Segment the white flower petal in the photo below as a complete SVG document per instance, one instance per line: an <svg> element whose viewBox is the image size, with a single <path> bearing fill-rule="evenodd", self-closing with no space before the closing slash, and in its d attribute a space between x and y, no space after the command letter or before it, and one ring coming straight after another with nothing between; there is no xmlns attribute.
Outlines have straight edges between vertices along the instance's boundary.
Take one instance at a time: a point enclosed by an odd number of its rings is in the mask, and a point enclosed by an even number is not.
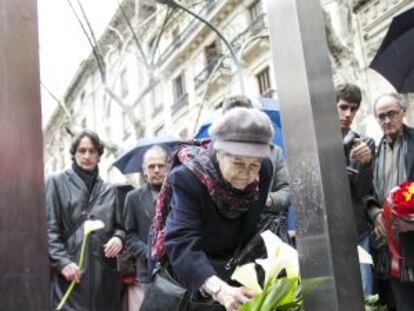
<svg viewBox="0 0 414 311"><path fill-rule="evenodd" d="M277 276L281 271L281 270L286 269L287 276L288 278L299 277L299 264L297 251L292 247L288 244L283 242L278 236L271 232L272 231L267 230L261 234L265 244L267 251L268 255L268 259L259 259L255 261L262 266L265 271L266 275L266 280L273 277Z"/></svg>
<svg viewBox="0 0 414 311"><path fill-rule="evenodd" d="M281 245L283 243L280 238L269 230L267 230L260 234L265 244L266 249L268 258L277 258L279 254Z"/></svg>
<svg viewBox="0 0 414 311"><path fill-rule="evenodd" d="M244 286L257 292L257 293L261 293L262 289L259 285L254 263L249 263L241 266L237 266L231 277L231 279L235 280Z"/></svg>
<svg viewBox="0 0 414 311"><path fill-rule="evenodd" d="M364 249L362 247L358 246L357 248L358 250L359 262L362 264L373 264L373 260L371 255Z"/></svg>
<svg viewBox="0 0 414 311"><path fill-rule="evenodd" d="M283 262L281 261L270 258L266 258L268 259L256 259L256 263L263 267L262 268L265 272L265 282L266 282L270 279L276 276L281 272L284 267L283 266Z"/></svg>
<svg viewBox="0 0 414 311"><path fill-rule="evenodd" d="M299 277L299 266L298 262L294 263L295 262L289 262L289 264L287 264L285 268L286 268L287 278L294 278Z"/></svg>
<svg viewBox="0 0 414 311"><path fill-rule="evenodd" d="M84 223L84 235L87 235L93 231L95 231L101 229L105 227L105 224L100 220L86 220Z"/></svg>

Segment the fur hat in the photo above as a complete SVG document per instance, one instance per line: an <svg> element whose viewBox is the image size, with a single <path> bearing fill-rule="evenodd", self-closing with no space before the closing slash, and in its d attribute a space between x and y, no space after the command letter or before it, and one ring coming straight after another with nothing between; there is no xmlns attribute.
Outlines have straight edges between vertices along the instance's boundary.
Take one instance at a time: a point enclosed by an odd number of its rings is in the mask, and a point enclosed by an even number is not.
<svg viewBox="0 0 414 311"><path fill-rule="evenodd" d="M273 130L271 122L268 116L258 109L240 108L233 108L226 113L219 119L213 122L209 130L209 133L213 141L213 145L214 149L235 155L261 157L269 156L271 143L273 134Z"/></svg>

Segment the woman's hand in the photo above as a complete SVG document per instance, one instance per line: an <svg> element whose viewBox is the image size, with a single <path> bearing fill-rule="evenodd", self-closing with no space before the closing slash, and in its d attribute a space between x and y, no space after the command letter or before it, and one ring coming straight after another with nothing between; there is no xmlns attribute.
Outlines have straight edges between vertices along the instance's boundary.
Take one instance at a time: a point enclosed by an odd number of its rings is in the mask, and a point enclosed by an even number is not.
<svg viewBox="0 0 414 311"><path fill-rule="evenodd" d="M201 288L202 292L204 292L212 296L213 299L218 302L226 308L226 311L236 311L240 305L250 300L255 294L253 290L242 287L234 287L229 285L225 282L215 275L213 275L206 280L203 284Z"/></svg>
<svg viewBox="0 0 414 311"><path fill-rule="evenodd" d="M105 257L110 258L116 257L123 247L123 243L121 239L119 237L115 236L114 236L105 244L104 245L104 251Z"/></svg>
<svg viewBox="0 0 414 311"><path fill-rule="evenodd" d="M248 301L256 294L253 290L242 287L234 287L224 283L220 291L216 296L216 301L223 305L226 309L226 311L236 311L239 307L239 306Z"/></svg>
<svg viewBox="0 0 414 311"><path fill-rule="evenodd" d="M81 272L79 268L76 264L72 262L65 266L61 271L61 273L67 281L73 281L73 280L77 283L81 282L80 281L81 276Z"/></svg>

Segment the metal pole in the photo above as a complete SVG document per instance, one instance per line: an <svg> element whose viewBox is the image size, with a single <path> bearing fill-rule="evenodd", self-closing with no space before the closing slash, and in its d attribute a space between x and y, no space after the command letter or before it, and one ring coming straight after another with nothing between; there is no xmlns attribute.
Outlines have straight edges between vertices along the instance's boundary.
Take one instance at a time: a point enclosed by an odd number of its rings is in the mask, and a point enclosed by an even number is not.
<svg viewBox="0 0 414 311"><path fill-rule="evenodd" d="M364 311L363 299L357 252L357 238L351 205L349 185L345 169L345 160L336 107L332 76L328 55L328 50L319 0L267 0L266 6L270 30L271 43L278 93L288 167L291 180L292 199L295 210L295 218L301 275L303 280L305 310L314 311Z"/></svg>
<svg viewBox="0 0 414 311"><path fill-rule="evenodd" d="M0 309L10 311L43 311L49 309L48 297L49 277L46 226L46 215L44 202L43 155L41 120L37 30L37 6L35 0L20 1L10 0L1 0L0 5L0 142L0 233Z"/></svg>
<svg viewBox="0 0 414 311"><path fill-rule="evenodd" d="M241 94L245 94L244 80L243 77L241 64L238 60L236 55L231 45L217 28L203 18L182 5L173 0L156 0L157 2L168 5L174 8L178 7L179 8L191 15L206 25L217 34L217 35L224 43L228 49L235 65L236 66L237 74L241 91Z"/></svg>

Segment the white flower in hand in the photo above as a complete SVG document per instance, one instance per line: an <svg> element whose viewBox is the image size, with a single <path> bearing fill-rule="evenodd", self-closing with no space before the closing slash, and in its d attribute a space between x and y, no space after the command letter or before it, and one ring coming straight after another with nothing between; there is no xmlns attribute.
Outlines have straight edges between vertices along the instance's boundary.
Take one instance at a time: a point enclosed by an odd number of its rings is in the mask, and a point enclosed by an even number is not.
<svg viewBox="0 0 414 311"><path fill-rule="evenodd" d="M231 279L232 279L238 282L247 288L251 289L257 292L257 293L261 293L262 289L258 282L257 274L255 268L255 264L253 263L249 263L241 266L237 266L231 277Z"/></svg>
<svg viewBox="0 0 414 311"><path fill-rule="evenodd" d="M105 225L103 221L99 220L86 220L84 223L84 235L87 235L94 231L99 230L105 227Z"/></svg>
<svg viewBox="0 0 414 311"><path fill-rule="evenodd" d="M91 232L104 228L105 226L104 222L100 220L86 220L84 223L84 234L82 243L81 248L80 255L78 263L79 270L81 270L83 265L86 242L88 237ZM75 280L73 280L70 284L60 302L56 308L56 310L61 310L61 309L64 305L69 297L73 289L75 284Z"/></svg>
<svg viewBox="0 0 414 311"><path fill-rule="evenodd" d="M288 244L283 242L280 238L269 230L267 230L261 234L265 244L268 258L264 259L257 259L256 262L262 266L265 271L265 282L272 278L276 277L285 268L287 275L288 278L294 278L299 276L299 270L298 255L296 250Z"/></svg>

